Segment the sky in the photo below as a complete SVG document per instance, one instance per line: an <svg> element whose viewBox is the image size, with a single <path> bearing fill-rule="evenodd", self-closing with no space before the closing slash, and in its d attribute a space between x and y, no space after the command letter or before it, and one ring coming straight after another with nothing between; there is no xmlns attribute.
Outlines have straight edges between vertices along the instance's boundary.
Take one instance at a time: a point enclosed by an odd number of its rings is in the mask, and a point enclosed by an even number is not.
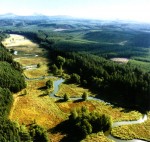
<svg viewBox="0 0 150 142"><path fill-rule="evenodd" d="M12 13L20 15L25 15L38 14L51 15L49 16L56 15L65 15L82 18L102 19L103 20L117 20L115 19L122 20L129 20L134 21L149 22L150 24L150 0L0 0L0 14L8 13Z"/></svg>

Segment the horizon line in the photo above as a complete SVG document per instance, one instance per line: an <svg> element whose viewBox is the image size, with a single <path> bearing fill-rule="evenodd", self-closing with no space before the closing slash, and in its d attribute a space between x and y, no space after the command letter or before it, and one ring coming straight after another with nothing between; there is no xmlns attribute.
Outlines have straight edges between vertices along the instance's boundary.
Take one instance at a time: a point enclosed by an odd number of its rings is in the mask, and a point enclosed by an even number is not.
<svg viewBox="0 0 150 142"><path fill-rule="evenodd" d="M56 14L51 15L42 13L35 13L37 12L33 13L24 15L25 14L20 14L11 12L8 12L4 13L0 13L0 18L1 16L10 15L11 18L11 14L13 16L19 16L17 17L21 16L19 17L23 16L21 17L35 16L39 16L54 17L63 17L77 19L89 20L93 20L94 22L94 20L101 21L118 21L134 23L136 22L146 24L150 24L150 21L143 21L132 19L134 20L129 19L117 18L111 18L113 19L109 18L104 18L96 17L98 18L94 17L85 17L81 16L83 17L78 16L66 15L64 14L60 15L62 14L58 14L54 15Z"/></svg>

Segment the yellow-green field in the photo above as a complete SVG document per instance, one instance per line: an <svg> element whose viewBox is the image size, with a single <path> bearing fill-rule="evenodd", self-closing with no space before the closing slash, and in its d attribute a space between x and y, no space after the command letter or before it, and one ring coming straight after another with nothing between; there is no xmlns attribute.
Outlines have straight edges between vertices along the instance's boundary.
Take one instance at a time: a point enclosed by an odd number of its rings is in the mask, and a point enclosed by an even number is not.
<svg viewBox="0 0 150 142"><path fill-rule="evenodd" d="M36 69L26 70L24 72L25 76L29 78L37 78L43 76L47 76L50 74L48 72L49 70L47 66L48 65L41 65L40 67Z"/></svg>
<svg viewBox="0 0 150 142"><path fill-rule="evenodd" d="M84 92L87 92L89 96L94 95L88 90L90 89L85 89L85 88L78 86L80 85L72 84L62 84L60 89L58 93L57 92L57 96L59 96L63 97L65 92L68 93L66 94L70 96L68 97L81 97Z"/></svg>
<svg viewBox="0 0 150 142"><path fill-rule="evenodd" d="M45 94L46 89L45 86L47 79L42 79L44 80L39 80L27 81L27 89L26 87L27 94L23 96L24 90L14 95L14 103L12 108L10 114L9 118L14 121L18 121L21 125L23 123L27 125L31 124L33 121L47 129L49 133L49 137L52 142L58 142L66 135L59 133L51 134L49 130L54 127L68 118L69 113L72 109L84 106L88 107L90 111L96 111L100 113L104 113L108 114L112 116L113 121L132 120L138 120L142 115L138 112L133 111L127 112L121 108L117 108L110 105L106 105L106 104L101 102L89 100L85 101L74 101L62 102L50 97ZM17 61L24 66L41 63L39 68L31 70L25 70L24 73L27 77L31 78L35 78L49 75L48 61L44 56L28 58L21 58L17 60ZM57 94L58 96L62 96L66 93L71 97L77 97L81 96L84 92L88 92L89 95L94 95L89 90L74 84L65 84L65 83L61 85L59 90ZM6 48L12 46L13 42L12 44L12 39L15 45L27 46L25 43L28 43L28 47L25 51L26 53L29 48L32 48L32 42L27 42L29 40L21 36L10 35L10 39L5 40ZM98 142L111 142L103 133L94 134L90 135L84 140L81 142L89 142L93 141ZM135 129L132 128L134 132L143 127L147 128L150 132L150 128L145 126L147 125L149 126L150 120L148 122L134 126ZM41 48L33 43L33 51L38 52L42 52ZM121 126L118 130L122 131ZM52 80L56 80L56 78L52 78ZM136 134L139 136L141 135Z"/></svg>
<svg viewBox="0 0 150 142"><path fill-rule="evenodd" d="M5 39L3 42L2 42L5 47L7 47L7 49L13 49L19 51L24 51L24 53L27 53L34 54L39 52L40 54L42 50L41 48L36 48L39 47L38 44L34 43L30 40L26 38L23 36L14 34L10 34L10 37Z"/></svg>
<svg viewBox="0 0 150 142"><path fill-rule="evenodd" d="M147 141L150 141L150 111L148 114L148 120L141 124L126 125L114 128L113 127L112 133L113 135L122 139L143 139Z"/></svg>
<svg viewBox="0 0 150 142"><path fill-rule="evenodd" d="M30 81L26 83L28 84L26 90L27 90L27 94L26 95L22 95L24 91L20 92L19 93L14 95L15 100L17 100L14 103L10 117L11 120L19 122L21 124L23 123L27 125L32 123L34 121L38 122L36 123L42 126L47 130L54 127L65 119L66 119L67 115L61 111L57 105L56 106L55 100L51 98L45 94L45 89L41 90L42 87L45 87L45 84L46 80L41 80L43 81ZM52 136L51 137L52 139Z"/></svg>

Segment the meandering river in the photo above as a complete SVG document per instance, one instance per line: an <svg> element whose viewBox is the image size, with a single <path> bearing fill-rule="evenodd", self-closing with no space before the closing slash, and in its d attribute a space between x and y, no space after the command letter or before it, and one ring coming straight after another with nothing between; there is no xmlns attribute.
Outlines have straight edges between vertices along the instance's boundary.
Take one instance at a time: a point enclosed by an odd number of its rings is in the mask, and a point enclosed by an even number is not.
<svg viewBox="0 0 150 142"><path fill-rule="evenodd" d="M137 124L142 123L147 120L147 116L145 113L144 116L138 120L132 121L128 121L114 122L112 126L112 128L115 127L124 125ZM65 80L61 78L55 81L54 82L54 90L50 95L50 97L58 99L62 98L63 97L56 96L57 91L58 93L59 87ZM108 136L108 138L109 138L115 141L116 142L145 142L147 141L137 139L129 140L122 140L118 138L113 137L110 133ZM99 101L102 102L104 102L111 105L111 104L100 99L92 97L90 97L87 99ZM72 100L77 100L82 98L69 98Z"/></svg>
<svg viewBox="0 0 150 142"><path fill-rule="evenodd" d="M112 128L124 125L137 124L145 122L147 119L148 118L146 114L144 114L144 116L138 120L132 121L128 121L114 122L112 126ZM61 78L55 81L54 82L54 89L52 93L51 92L50 97L57 99L61 99L63 97L57 96L56 95L59 90L59 87L65 80ZM108 136L108 138L114 140L116 142L145 142L147 141L137 139L129 140L122 140L118 138L113 137L110 133ZM53 78L53 76L42 76L38 78L27 78L25 75L25 79L28 80L42 80L46 78ZM105 101L98 98L90 97L88 97L88 100L94 100L102 102L104 102L109 105L111 105L110 103L106 102ZM73 100L78 100L83 98L80 97L73 97L69 99ZM27 69L26 67L25 69ZM34 70L34 67L33 68Z"/></svg>

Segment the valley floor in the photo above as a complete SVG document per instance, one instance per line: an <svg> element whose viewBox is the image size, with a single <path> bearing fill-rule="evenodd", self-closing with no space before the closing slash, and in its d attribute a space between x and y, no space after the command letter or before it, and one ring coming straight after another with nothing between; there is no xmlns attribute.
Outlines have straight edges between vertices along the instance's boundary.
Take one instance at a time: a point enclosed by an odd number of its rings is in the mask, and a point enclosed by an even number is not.
<svg viewBox="0 0 150 142"><path fill-rule="evenodd" d="M35 121L40 125L44 127L49 133L49 137L53 142L57 142L61 140L65 135L60 133L51 134L50 129L55 127L58 124L62 122L67 119L70 111L75 108L83 106L87 106L90 111L96 111L102 113L106 113L112 116L113 121L132 120L137 120L143 115L138 112L134 111L127 111L122 108L117 108L110 105L106 105L105 103L92 100L88 100L83 102L75 102L71 101L67 102L60 102L53 98L52 98L46 94L45 84L48 79L55 80L58 78L53 76L49 72L48 65L49 61L46 56L48 55L47 51L39 47L38 45L27 39L24 36L11 34L10 37L3 41L4 46L8 49L12 49L19 52L17 55L14 55L14 59L16 59L22 66L36 65L40 64L39 68L33 68L24 71L24 74L28 79L26 78L27 88L16 94L14 94L14 103L11 110L9 118L13 121L17 121L21 124L23 123L26 125L28 125ZM81 96L83 92L87 92L92 95L94 95L87 89L82 88L74 84L65 84L65 83L60 86L60 89L57 95L61 96L66 93L70 95L77 96ZM146 132L150 132L150 125L149 120L143 124L136 125L132 127L132 130L135 134L137 130L142 128L142 131L146 131L144 136L139 136L139 138L145 137L150 140L150 134ZM112 141L101 133L98 134L93 134L88 137L83 141L96 141L107 142ZM114 132L121 136L120 134L123 129L123 133L125 129L124 129L119 128L115 128ZM39 78L43 76L43 79L31 80L29 78ZM46 76L51 76L47 79ZM130 125L128 128L131 130ZM32 56L28 56L29 53Z"/></svg>

